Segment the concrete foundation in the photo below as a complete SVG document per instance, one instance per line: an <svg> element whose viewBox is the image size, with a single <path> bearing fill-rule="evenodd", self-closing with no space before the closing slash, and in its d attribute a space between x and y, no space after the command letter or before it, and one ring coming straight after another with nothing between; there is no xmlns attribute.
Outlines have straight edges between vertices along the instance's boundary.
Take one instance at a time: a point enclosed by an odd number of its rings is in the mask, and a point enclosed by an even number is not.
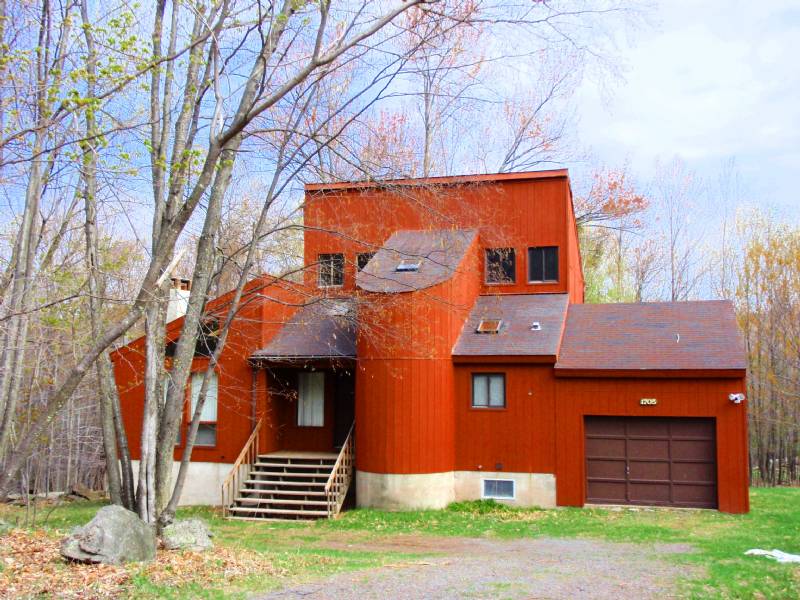
<svg viewBox="0 0 800 600"><path fill-rule="evenodd" d="M456 471L454 475L455 497L457 501L481 499L483 486L482 480L487 479L514 480L515 494L514 499L497 499L495 500L512 506L552 508L556 506L556 484L554 475L545 473L519 473L472 471Z"/></svg>
<svg viewBox="0 0 800 600"><path fill-rule="evenodd" d="M482 498L482 479L496 479L513 480L515 484L515 499L496 500L513 506L528 507L556 507L556 493L555 478L554 474L464 471L424 474L385 474L356 471L356 502L359 507L377 508L391 510L440 509L455 501L477 500Z"/></svg>
<svg viewBox="0 0 800 600"><path fill-rule="evenodd" d="M219 506L221 502L221 485L229 473L233 465L228 463L191 462L189 468L179 505L183 506L194 505L206 505ZM138 476L139 461L132 461L133 465L134 479ZM180 463L176 461L173 465L173 481L177 475Z"/></svg>
<svg viewBox="0 0 800 600"><path fill-rule="evenodd" d="M425 474L385 474L356 471L356 502L359 507L377 508L391 510L440 509L455 501L453 472Z"/></svg>

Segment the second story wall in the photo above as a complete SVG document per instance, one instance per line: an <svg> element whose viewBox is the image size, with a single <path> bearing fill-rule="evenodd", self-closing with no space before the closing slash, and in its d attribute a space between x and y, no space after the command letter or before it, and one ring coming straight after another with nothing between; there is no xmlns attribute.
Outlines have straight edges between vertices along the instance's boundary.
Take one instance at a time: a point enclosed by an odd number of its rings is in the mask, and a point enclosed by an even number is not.
<svg viewBox="0 0 800 600"><path fill-rule="evenodd" d="M305 212L305 260L307 265L317 264L321 255L342 255L344 265L343 290L353 290L360 254L364 261L370 252L376 251L395 231L403 229L479 229L481 293L570 293L573 303L583 300L583 280L568 177L565 170L543 172L416 180L407 180L380 187L368 184L307 185ZM485 249L513 249L513 281L495 283L487 281ZM305 276L307 285L316 286L320 282L318 269L308 269ZM548 264L546 276L542 277L542 268L536 269L530 264L534 260L542 261L546 252ZM557 253L557 277L552 274L552 251Z"/></svg>

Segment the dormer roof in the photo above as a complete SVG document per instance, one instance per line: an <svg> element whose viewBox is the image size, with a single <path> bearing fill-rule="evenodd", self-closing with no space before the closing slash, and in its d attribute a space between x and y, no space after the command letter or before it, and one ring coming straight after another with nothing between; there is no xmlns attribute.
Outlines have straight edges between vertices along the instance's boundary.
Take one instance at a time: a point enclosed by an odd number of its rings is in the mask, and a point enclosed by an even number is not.
<svg viewBox="0 0 800 600"><path fill-rule="evenodd" d="M370 292L393 293L409 292L427 288L448 280L455 274L467 251L477 236L476 230L401 230L394 233L374 255L356 277L357 288ZM408 266L416 265L415 269Z"/></svg>

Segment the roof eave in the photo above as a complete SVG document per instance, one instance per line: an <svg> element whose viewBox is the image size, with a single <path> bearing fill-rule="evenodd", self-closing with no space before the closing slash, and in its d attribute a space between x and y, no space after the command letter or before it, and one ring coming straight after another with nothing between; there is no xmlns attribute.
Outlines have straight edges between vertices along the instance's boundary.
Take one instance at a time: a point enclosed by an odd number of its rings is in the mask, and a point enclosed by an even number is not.
<svg viewBox="0 0 800 600"><path fill-rule="evenodd" d="M557 377L572 378L668 378L691 379L695 378L710 379L728 379L733 378L737 379L746 377L746 368L682 369L603 369L567 368L556 365L554 372Z"/></svg>

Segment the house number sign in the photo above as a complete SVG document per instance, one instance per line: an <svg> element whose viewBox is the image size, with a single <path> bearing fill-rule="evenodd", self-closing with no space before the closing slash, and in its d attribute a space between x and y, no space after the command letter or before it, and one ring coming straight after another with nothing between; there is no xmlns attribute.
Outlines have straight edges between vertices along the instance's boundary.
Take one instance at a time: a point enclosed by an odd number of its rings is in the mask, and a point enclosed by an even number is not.
<svg viewBox="0 0 800 600"><path fill-rule="evenodd" d="M645 406L652 406L657 405L657 399L655 398L644 398L640 399L640 405Z"/></svg>

